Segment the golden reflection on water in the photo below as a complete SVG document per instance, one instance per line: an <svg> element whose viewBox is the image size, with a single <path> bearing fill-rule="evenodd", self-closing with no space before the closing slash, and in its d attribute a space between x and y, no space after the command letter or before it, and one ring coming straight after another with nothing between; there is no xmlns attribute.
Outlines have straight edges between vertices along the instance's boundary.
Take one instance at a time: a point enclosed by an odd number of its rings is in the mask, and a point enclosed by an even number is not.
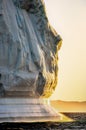
<svg viewBox="0 0 86 130"><path fill-rule="evenodd" d="M61 122L73 122L74 120L73 119L68 117L63 114L59 114L61 115L61 120L58 121Z"/></svg>

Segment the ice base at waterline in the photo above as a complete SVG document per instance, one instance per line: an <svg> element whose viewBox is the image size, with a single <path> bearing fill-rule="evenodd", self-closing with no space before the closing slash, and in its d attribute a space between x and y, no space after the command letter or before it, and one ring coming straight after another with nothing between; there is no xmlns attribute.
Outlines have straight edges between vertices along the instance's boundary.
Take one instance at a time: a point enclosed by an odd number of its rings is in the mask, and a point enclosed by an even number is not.
<svg viewBox="0 0 86 130"><path fill-rule="evenodd" d="M61 119L61 115L50 106L50 101L47 99L36 99L20 98L1 98L0 101L0 123L5 122L40 122L53 121L57 121Z"/></svg>

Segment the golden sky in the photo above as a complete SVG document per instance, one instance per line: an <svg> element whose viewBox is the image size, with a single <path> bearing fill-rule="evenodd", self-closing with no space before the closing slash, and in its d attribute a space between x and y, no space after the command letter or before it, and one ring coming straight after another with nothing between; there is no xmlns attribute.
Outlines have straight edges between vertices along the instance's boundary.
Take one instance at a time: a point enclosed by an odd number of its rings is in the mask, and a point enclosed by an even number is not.
<svg viewBox="0 0 86 130"><path fill-rule="evenodd" d="M59 52L59 71L58 76L59 80L58 82L58 86L56 89L56 90L52 96L51 99L55 99L69 101L86 101L86 0L45 0L46 9L48 18L49 18L50 23L56 30L61 36L63 40L63 44L61 49Z"/></svg>

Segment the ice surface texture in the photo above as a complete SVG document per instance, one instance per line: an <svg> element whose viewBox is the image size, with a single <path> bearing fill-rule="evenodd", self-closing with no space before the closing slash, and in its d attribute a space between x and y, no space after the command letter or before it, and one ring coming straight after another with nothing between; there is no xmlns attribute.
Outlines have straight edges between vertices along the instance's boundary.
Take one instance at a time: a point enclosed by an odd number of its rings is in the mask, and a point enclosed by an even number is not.
<svg viewBox="0 0 86 130"><path fill-rule="evenodd" d="M54 91L57 84L58 68L58 51L61 45L61 43L62 39L50 25L47 18L45 8L44 2L41 0L0 0L0 96L3 97L10 97L8 96L17 97L39 97L43 96L47 98L51 95L53 91Z"/></svg>

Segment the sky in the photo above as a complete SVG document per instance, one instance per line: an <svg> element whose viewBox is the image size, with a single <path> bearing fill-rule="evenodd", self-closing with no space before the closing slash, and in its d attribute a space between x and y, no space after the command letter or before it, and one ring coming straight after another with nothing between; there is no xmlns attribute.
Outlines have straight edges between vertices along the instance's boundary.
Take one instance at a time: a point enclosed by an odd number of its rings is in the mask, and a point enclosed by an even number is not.
<svg viewBox="0 0 86 130"><path fill-rule="evenodd" d="M59 61L58 68L59 66L58 77L58 84L55 91L51 97L51 99L57 100L70 101L86 101L86 0L45 0L46 10L48 18L50 23L61 36L63 40L63 43L61 49L58 53L59 57Z"/></svg>

